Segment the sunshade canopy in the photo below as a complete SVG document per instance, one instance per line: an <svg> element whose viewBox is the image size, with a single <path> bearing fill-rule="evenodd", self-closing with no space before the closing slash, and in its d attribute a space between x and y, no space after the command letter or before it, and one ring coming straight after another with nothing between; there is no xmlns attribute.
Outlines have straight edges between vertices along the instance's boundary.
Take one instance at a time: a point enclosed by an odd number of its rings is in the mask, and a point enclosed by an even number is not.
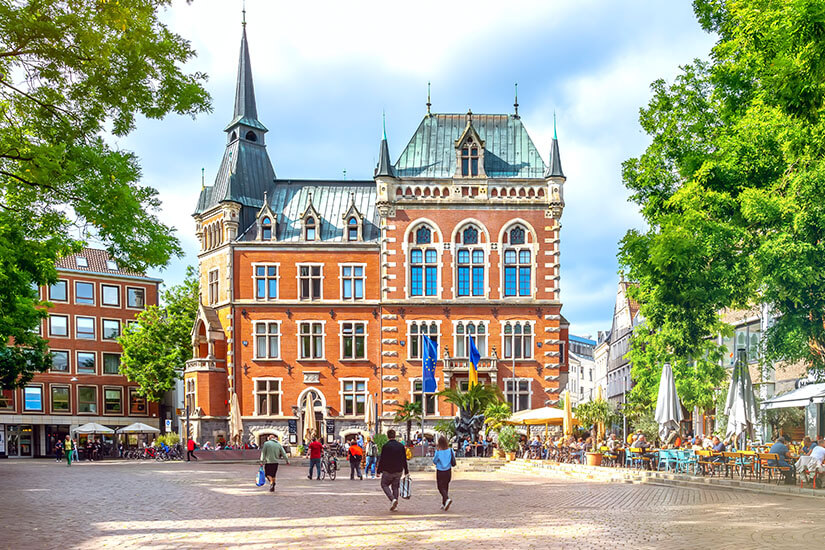
<svg viewBox="0 0 825 550"><path fill-rule="evenodd" d="M118 433L130 434L153 433L160 433L160 430L156 428L140 422L137 422L124 427L117 430Z"/></svg>
<svg viewBox="0 0 825 550"><path fill-rule="evenodd" d="M767 400L762 404L762 408L766 410L795 407L803 407L813 403L821 403L825 402L825 382L818 384L809 384L779 395L773 397Z"/></svg>
<svg viewBox="0 0 825 550"><path fill-rule="evenodd" d="M505 423L516 425L562 425L564 420L565 412L559 409L548 407L542 407L542 408L520 411L512 415ZM573 416L573 422L577 424L577 420Z"/></svg>
<svg viewBox="0 0 825 550"><path fill-rule="evenodd" d="M75 429L74 432L78 434L114 434L114 430L105 426L95 423L87 423Z"/></svg>

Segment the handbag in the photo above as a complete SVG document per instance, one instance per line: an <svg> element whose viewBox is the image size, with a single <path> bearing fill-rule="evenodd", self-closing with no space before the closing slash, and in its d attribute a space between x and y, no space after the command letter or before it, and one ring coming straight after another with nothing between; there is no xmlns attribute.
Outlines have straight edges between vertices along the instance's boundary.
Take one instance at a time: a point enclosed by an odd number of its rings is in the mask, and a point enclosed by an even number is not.
<svg viewBox="0 0 825 550"><path fill-rule="evenodd" d="M266 479L264 469L261 465L257 473L256 480L256 486L261 487L259 486L263 486L266 482Z"/></svg>
<svg viewBox="0 0 825 550"><path fill-rule="evenodd" d="M400 483L400 490L399 488L400 497L404 499L411 499L411 479L409 475L402 476Z"/></svg>
<svg viewBox="0 0 825 550"><path fill-rule="evenodd" d="M456 466L456 458L454 453L451 449L451 466L454 467Z"/></svg>

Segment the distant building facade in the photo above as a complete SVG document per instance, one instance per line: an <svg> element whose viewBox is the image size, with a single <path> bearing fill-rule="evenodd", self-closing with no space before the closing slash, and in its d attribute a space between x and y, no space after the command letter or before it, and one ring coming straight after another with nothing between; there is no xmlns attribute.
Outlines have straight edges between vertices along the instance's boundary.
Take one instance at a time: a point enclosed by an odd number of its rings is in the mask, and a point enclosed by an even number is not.
<svg viewBox="0 0 825 550"><path fill-rule="evenodd" d="M52 303L48 318L42 323L41 334L48 339L53 359L52 369L37 375L23 389L2 391L0 399L0 425L5 431L5 452L8 457L33 457L52 455L55 442L61 440L75 428L90 421L114 428L139 421L160 428L158 405L136 394L137 385L128 382L119 372L121 348L116 340L125 326L148 305L157 304L160 280L122 269L102 250L87 248L80 253L63 258L57 264L58 280L54 285L40 288L41 299Z"/></svg>
<svg viewBox="0 0 825 550"><path fill-rule="evenodd" d="M634 326L639 322L638 314L639 310L638 304L628 296L628 290L633 284L625 281L619 281L614 308L612 325L608 339L607 362L607 399L615 405L622 404L633 385L631 374L631 365L627 355L630 347L630 342Z"/></svg>
<svg viewBox="0 0 825 550"><path fill-rule="evenodd" d="M571 403L575 405L593 400L596 395L597 375L595 367L594 352L597 342L589 338L570 334L569 338L568 365L568 387L570 391Z"/></svg>
<svg viewBox="0 0 825 550"><path fill-rule="evenodd" d="M266 150L264 125L258 120L246 33L244 28L233 118L226 128L226 150L213 186L202 189L194 216L200 245L201 306L193 333L194 359L187 364L184 383L191 433L200 441L229 439L233 434L229 421L233 396L237 400L244 441L275 432L293 444L301 441L310 414L326 439L346 437L367 429L364 409L371 400L385 429L405 401L423 401L428 432L436 420L456 415L456 409L435 395L422 396L422 338L436 340L440 356L436 371L438 388L467 388L470 339L480 349L479 380L500 386L515 411L557 403L566 375L567 324L562 318L559 297L559 250L564 181L557 140L552 141L549 164L545 164L517 114L427 114L394 164L385 135L373 181L278 179Z"/></svg>

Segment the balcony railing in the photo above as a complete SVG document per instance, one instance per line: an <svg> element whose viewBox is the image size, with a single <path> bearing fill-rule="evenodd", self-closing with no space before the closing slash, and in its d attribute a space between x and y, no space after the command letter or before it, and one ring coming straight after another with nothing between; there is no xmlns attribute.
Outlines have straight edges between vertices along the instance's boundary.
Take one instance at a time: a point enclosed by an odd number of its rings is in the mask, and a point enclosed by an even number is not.
<svg viewBox="0 0 825 550"><path fill-rule="evenodd" d="M469 359L463 358L445 358L443 361L443 370L448 373L465 372L469 372L470 364ZM479 372L493 373L497 372L497 363L498 359L494 357L485 357L480 359L477 368Z"/></svg>

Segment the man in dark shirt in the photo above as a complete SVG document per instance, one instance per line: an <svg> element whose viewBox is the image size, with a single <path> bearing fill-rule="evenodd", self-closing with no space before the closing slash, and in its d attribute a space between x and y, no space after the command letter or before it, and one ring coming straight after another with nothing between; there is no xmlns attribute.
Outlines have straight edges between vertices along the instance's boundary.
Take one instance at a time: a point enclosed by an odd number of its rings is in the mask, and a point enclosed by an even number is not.
<svg viewBox="0 0 825 550"><path fill-rule="evenodd" d="M377 467L377 472L381 476L381 487L391 502L390 510L393 511L397 508L398 502L401 477L408 474L408 467L405 448L402 444L395 440L396 434L392 429L387 432L387 436L389 440L382 448Z"/></svg>
<svg viewBox="0 0 825 550"><path fill-rule="evenodd" d="M788 469L781 472L784 474L786 483L792 483L792 469L786 459L790 457L790 451L785 442L785 438L779 436L771 447L769 453L778 455L778 460L769 460L767 465L772 466L788 467Z"/></svg>

